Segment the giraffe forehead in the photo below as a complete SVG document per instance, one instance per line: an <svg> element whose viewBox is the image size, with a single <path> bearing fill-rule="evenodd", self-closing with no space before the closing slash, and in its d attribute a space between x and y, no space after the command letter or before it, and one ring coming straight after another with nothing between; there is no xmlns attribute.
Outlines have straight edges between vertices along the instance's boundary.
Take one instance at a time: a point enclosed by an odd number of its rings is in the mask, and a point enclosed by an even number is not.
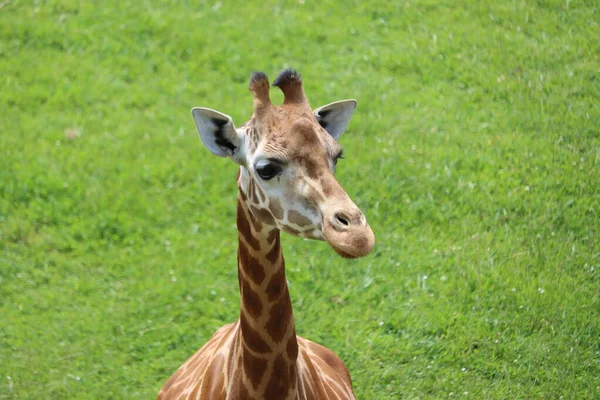
<svg viewBox="0 0 600 400"><path fill-rule="evenodd" d="M267 157L281 158L285 160L291 160L298 161L302 163L311 160L325 160L324 155L332 157L339 153L341 149L340 145L315 121L311 121L305 117L287 126L278 126L266 131L261 137L262 149Z"/></svg>

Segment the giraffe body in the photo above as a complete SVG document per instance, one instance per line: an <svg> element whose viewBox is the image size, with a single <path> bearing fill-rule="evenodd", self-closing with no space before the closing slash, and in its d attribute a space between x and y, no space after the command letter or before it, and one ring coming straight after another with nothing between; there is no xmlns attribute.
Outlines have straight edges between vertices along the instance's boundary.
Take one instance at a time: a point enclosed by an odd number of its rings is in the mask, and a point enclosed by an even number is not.
<svg viewBox="0 0 600 400"><path fill-rule="evenodd" d="M236 346L234 341L239 340L240 331L239 321L220 328L206 344L184 363L163 387L159 399L172 399L228 400L253 398L250 392L242 392L242 385L235 381L242 376L241 363L233 361ZM297 381L297 393L290 392L288 397L277 394L271 397L260 397L266 399L324 400L331 399L355 399L351 384L350 376L342 361L330 350L297 335L299 350L297 361L298 368Z"/></svg>
<svg viewBox="0 0 600 400"><path fill-rule="evenodd" d="M309 399L330 400L355 399L349 373L341 360L331 350L296 335L292 306L285 274L285 264L281 248L280 230L297 236L327 241L338 254L350 258L366 255L373 247L374 237L362 213L351 200L333 176L336 161L341 155L341 148L335 140L344 129L355 107L355 101L337 102L311 112L298 75L292 70L283 70L275 81L285 94L284 104L276 108L269 100L269 84L264 74L255 72L249 84L254 97L254 118L236 130L228 116L209 109L193 109L194 119L204 144L213 154L229 157L239 165L237 218L238 238L238 273L240 293L240 318L234 323L220 328L206 344L183 364L167 382L159 393L159 399L211 399L300 400Z"/></svg>

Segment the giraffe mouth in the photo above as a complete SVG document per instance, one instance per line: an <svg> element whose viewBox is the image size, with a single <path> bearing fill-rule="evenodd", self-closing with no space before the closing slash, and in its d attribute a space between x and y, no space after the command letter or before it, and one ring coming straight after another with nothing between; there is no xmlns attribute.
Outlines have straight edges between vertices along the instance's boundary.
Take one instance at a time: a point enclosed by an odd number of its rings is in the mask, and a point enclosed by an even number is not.
<svg viewBox="0 0 600 400"><path fill-rule="evenodd" d="M358 225L349 225L344 229L338 229L334 226L330 224L325 224L324 234L326 242L332 247L335 252L344 258L351 259L363 257L369 254L373 249L375 242L375 237L373 232L369 225L365 223Z"/></svg>
<svg viewBox="0 0 600 400"><path fill-rule="evenodd" d="M335 247L336 246L331 246L336 253L342 257L346 259L352 259L359 258L359 256L356 256L346 252L340 249Z"/></svg>

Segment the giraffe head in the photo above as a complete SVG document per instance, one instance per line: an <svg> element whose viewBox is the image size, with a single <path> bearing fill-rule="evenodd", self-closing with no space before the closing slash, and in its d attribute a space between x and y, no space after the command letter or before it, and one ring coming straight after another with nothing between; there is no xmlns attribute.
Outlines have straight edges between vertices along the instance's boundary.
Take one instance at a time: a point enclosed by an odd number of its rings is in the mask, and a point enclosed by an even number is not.
<svg viewBox="0 0 600 400"><path fill-rule="evenodd" d="M294 70L286 69L281 72L273 84L284 92L284 103L280 106L272 105L269 95L269 81L264 73L257 72L252 75L249 87L253 96L254 110L252 119L237 129L229 116L208 108L194 108L192 112L200 137L207 148L215 155L229 158L241 167L238 182L242 201L261 224L272 226L297 236L325 241L340 255L350 258L366 256L374 246L374 235L363 214L334 177L337 162L342 156L342 149L337 140L346 128L356 106L356 100L342 100L312 110L305 95L300 77Z"/></svg>

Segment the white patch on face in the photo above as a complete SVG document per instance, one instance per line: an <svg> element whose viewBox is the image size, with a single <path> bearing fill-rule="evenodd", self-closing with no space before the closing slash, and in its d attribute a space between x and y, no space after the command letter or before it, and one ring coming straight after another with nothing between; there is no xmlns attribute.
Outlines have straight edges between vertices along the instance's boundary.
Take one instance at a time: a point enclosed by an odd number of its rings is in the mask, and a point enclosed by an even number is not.
<svg viewBox="0 0 600 400"><path fill-rule="evenodd" d="M296 236L324 241L321 209L315 204L316 200L311 197L318 193L322 193L319 184L303 174L299 166L282 156L279 164L282 168L279 174L269 179L260 178L257 168L265 167L265 161L280 158L266 155L263 150L260 145L254 154L248 155L247 168L242 168L240 180L240 187L248 196L250 203L256 201L262 204L253 204L259 208L267 208L274 217L274 223L277 228ZM249 192L254 186L259 187L266 201L264 203L255 196L251 197ZM279 204L277 208L281 213L270 210L270 204ZM278 218L279 214L283 214L283 218ZM291 211L293 217L289 217Z"/></svg>
<svg viewBox="0 0 600 400"><path fill-rule="evenodd" d="M250 178L248 171L244 167L240 167L240 174L239 181L238 185L242 191L246 194L248 193L249 182Z"/></svg>

